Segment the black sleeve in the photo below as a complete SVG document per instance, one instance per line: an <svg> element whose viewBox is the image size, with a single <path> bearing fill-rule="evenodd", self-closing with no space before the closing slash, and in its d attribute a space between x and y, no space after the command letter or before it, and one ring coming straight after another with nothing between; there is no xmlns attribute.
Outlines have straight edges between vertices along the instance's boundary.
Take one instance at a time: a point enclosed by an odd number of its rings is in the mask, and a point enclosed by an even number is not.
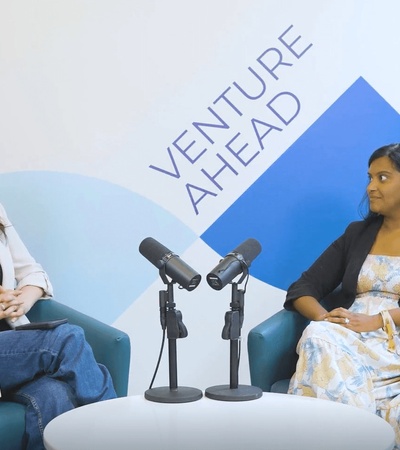
<svg viewBox="0 0 400 450"><path fill-rule="evenodd" d="M302 296L310 296L315 298L320 301L336 288L342 281L346 265L346 250L348 247L348 231L351 225L347 229L345 233L332 243L305 272L303 272L299 279L289 286L284 304L284 308L288 310L293 310L293 301Z"/></svg>

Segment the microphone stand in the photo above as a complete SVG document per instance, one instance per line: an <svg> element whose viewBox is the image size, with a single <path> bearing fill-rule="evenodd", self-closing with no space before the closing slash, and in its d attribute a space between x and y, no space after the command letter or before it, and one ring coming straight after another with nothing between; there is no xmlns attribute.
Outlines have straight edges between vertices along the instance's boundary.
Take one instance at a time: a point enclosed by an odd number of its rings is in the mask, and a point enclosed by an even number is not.
<svg viewBox="0 0 400 450"><path fill-rule="evenodd" d="M176 339L187 337L188 333L186 328L182 321L182 316L181 312L176 310L174 301L173 288L174 282L167 279L165 272L165 264L160 270L160 275L162 279L167 286L167 290L159 292L160 316L161 327L163 331L167 330L169 357L169 386L165 387L151 388L145 391L144 397L148 400L161 403L182 403L196 401L203 397L202 391L198 389L189 387L178 387L177 374L177 358Z"/></svg>
<svg viewBox="0 0 400 450"><path fill-rule="evenodd" d="M219 385L207 388L204 395L210 399L228 401L244 401L258 399L264 394L260 388L255 386L239 385L239 344L241 337L241 329L244 318L244 290L238 289L238 284L240 284L248 274L248 269L247 265L243 263L244 271L242 276L238 283L233 283L232 283L232 296L230 305L231 310L225 313L225 324L222 333L222 339L230 340L230 385Z"/></svg>

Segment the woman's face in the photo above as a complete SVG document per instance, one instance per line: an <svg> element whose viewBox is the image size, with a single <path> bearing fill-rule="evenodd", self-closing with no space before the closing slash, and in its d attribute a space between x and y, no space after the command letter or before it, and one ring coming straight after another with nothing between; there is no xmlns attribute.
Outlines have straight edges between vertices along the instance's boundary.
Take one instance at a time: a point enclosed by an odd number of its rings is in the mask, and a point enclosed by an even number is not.
<svg viewBox="0 0 400 450"><path fill-rule="evenodd" d="M395 167L389 157L384 156L377 159L371 163L368 173L370 181L367 188L367 192L369 199L371 211L386 216L396 215L400 214L400 173Z"/></svg>

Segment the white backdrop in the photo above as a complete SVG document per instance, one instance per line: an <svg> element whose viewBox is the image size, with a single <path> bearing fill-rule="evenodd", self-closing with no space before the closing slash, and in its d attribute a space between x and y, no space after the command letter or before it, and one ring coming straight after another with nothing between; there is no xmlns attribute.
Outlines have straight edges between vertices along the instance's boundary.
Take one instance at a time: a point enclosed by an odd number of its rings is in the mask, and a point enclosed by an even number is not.
<svg viewBox="0 0 400 450"><path fill-rule="evenodd" d="M229 343L220 338L225 312L229 310L230 290L212 291L205 281L205 276L234 245L222 232L212 238L225 250L219 251L201 236L290 149L361 76L396 111L400 110L397 57L400 41L397 22L400 11L399 1L319 0L205 0L201 3L181 0L17 0L0 2L0 145L2 160L0 199L35 257L43 264L54 282L57 299L125 330L132 339L130 394L141 393L148 387L157 359L161 337L158 308L158 291L165 288L156 269L136 251L143 237L152 236L177 253L203 276L203 281L193 293L175 289L175 299L190 336L177 342L179 384L201 388L229 382ZM286 286L252 275L246 292L240 383L249 383L245 337L250 329L282 307ZM155 385L168 385L168 358L165 354ZM263 204L265 223L273 217L275 205ZM382 122L382 136L394 141L399 128L386 130ZM335 128L335 134L352 134L354 129ZM267 274L273 267L265 265L256 272ZM361 153L367 155L377 146L373 143ZM293 183L282 170L282 183ZM278 257L273 264L286 270ZM298 173L310 165L305 159ZM352 180L342 179L343 187Z"/></svg>

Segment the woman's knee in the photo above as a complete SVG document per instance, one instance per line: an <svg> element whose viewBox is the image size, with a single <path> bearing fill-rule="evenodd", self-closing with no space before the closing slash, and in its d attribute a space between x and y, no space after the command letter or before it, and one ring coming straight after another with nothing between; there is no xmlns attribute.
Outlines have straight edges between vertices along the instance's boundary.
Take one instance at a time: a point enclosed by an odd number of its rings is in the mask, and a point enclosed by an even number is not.
<svg viewBox="0 0 400 450"><path fill-rule="evenodd" d="M77 406L72 389L69 385L61 380L52 378L48 376L42 376L22 386L14 392L13 396L20 399L20 402L37 410L38 411L42 411L45 407L51 415L58 415Z"/></svg>
<svg viewBox="0 0 400 450"><path fill-rule="evenodd" d="M303 339L311 338L320 336L326 331L329 326L329 322L319 321L311 321L304 330L302 336Z"/></svg>
<svg viewBox="0 0 400 450"><path fill-rule="evenodd" d="M49 345L48 343L49 348L56 350L59 348L68 347L76 348L78 350L83 347L86 343L85 335L83 329L76 325L66 323L59 326L49 331Z"/></svg>

